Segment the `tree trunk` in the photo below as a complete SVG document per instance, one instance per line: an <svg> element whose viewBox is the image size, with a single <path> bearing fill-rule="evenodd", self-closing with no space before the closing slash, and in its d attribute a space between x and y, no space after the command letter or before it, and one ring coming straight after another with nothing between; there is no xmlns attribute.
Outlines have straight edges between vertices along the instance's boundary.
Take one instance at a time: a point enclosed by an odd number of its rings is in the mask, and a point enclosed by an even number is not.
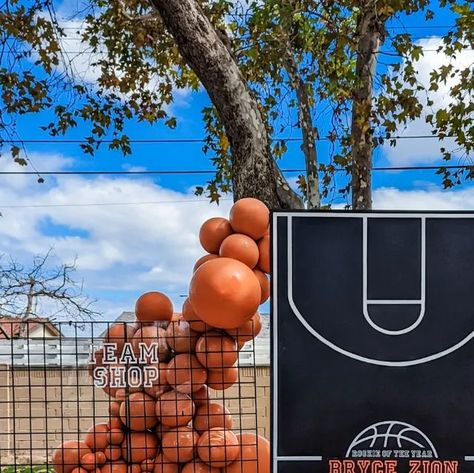
<svg viewBox="0 0 474 473"><path fill-rule="evenodd" d="M377 1L371 0L364 2L357 27L357 53L356 74L358 83L354 92L352 112L352 132L351 136L352 148L352 208L358 210L372 209L372 179L371 175L373 146L373 136L371 119L373 90L373 83L377 61L377 55L385 36L385 30L384 26L387 16L377 11Z"/></svg>
<svg viewBox="0 0 474 473"><path fill-rule="evenodd" d="M254 197L260 199L271 208L302 208L301 200L288 184L279 170L271 154L270 141L258 104L251 94L236 62L211 23L195 0L150 0L161 16L167 29L174 38L183 58L196 74L207 91L224 125L232 151L233 194L235 200L245 197Z"/></svg>

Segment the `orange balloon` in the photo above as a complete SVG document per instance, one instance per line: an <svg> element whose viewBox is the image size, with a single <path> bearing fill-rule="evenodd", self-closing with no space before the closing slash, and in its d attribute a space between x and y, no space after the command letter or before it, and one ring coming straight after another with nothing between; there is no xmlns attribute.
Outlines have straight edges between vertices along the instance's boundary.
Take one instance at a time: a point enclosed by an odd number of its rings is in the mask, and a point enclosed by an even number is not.
<svg viewBox="0 0 474 473"><path fill-rule="evenodd" d="M131 394L121 405L120 410L120 417L123 423L128 426L131 430L138 431L142 431L153 428L157 424L157 420L155 412L155 400L150 396L144 393L139 392Z"/></svg>
<svg viewBox="0 0 474 473"><path fill-rule="evenodd" d="M199 362L195 355L185 354L179 354L172 359L168 366L167 375L168 383L177 391L187 394L199 390L206 383L207 373L205 368Z"/></svg>
<svg viewBox="0 0 474 473"><path fill-rule="evenodd" d="M239 446L237 438L232 431L220 428L214 428L203 433L199 439L198 446L198 455L203 462L213 467L221 468L229 464L236 459L239 453Z"/></svg>
<svg viewBox="0 0 474 473"><path fill-rule="evenodd" d="M195 460L194 460L189 463L185 464L181 472L182 473L221 473L221 470L219 468L215 468L208 465L204 463L197 459Z"/></svg>
<svg viewBox="0 0 474 473"><path fill-rule="evenodd" d="M152 459L146 459L148 460L144 460L140 465L140 467L141 471L146 472L152 472L154 469L154 460Z"/></svg>
<svg viewBox="0 0 474 473"><path fill-rule="evenodd" d="M231 367L229 368L225 368L221 370L209 370L208 373L207 385L211 388L217 390L225 390L229 388L235 384L238 380L239 376L239 372L237 367Z"/></svg>
<svg viewBox="0 0 474 473"><path fill-rule="evenodd" d="M199 235L199 239L202 246L208 253L215 254L219 253L219 248L223 240L232 233L232 227L227 219L220 217L215 217L208 220L202 224Z"/></svg>
<svg viewBox="0 0 474 473"><path fill-rule="evenodd" d="M156 404L156 414L162 424L166 426L174 427L186 425L192 420L195 410L195 405L191 398L186 394L174 391L170 391L170 392L163 394L158 400Z"/></svg>
<svg viewBox="0 0 474 473"><path fill-rule="evenodd" d="M185 426L170 430L163 435L162 442L162 452L165 458L174 463L186 463L193 459L195 450L199 437L197 433L192 428Z"/></svg>
<svg viewBox="0 0 474 473"><path fill-rule="evenodd" d="M223 471L223 473L270 473L270 444L264 437L251 433L243 433L236 436L240 446L239 454L235 461L228 466Z"/></svg>
<svg viewBox="0 0 474 473"><path fill-rule="evenodd" d="M196 356L201 364L209 369L221 369L227 367L233 366L236 362L238 358L238 346L235 340L231 337L227 336L215 331L211 331L201 336L197 342L196 347Z"/></svg>
<svg viewBox="0 0 474 473"><path fill-rule="evenodd" d="M71 473L75 468L79 467L80 461L83 456L88 453L91 453L91 449L85 442L79 441L74 441L70 440L63 443L53 452L52 461L56 473Z"/></svg>
<svg viewBox="0 0 474 473"><path fill-rule="evenodd" d="M117 356L120 356L125 342L130 341L137 328L135 324L125 323L120 322L112 325L108 330L105 336L104 342L108 344L115 344L118 346L116 348Z"/></svg>
<svg viewBox="0 0 474 473"><path fill-rule="evenodd" d="M157 436L149 432L129 432L122 443L122 455L125 460L130 463L140 463L147 459L152 459L156 457L158 446Z"/></svg>
<svg viewBox="0 0 474 473"><path fill-rule="evenodd" d="M103 450L109 445L109 441L110 437L108 424L104 423L100 423L94 425L90 427L84 438L84 443L91 449L95 451L98 450Z"/></svg>
<svg viewBox="0 0 474 473"><path fill-rule="evenodd" d="M182 314L184 319L189 322L191 329L196 332L205 332L211 328L201 320L195 312L192 307L188 299L187 298L183 304L182 310Z"/></svg>
<svg viewBox="0 0 474 473"><path fill-rule="evenodd" d="M265 235L258 243L259 254L258 267L260 269L265 273L270 274L270 235Z"/></svg>
<svg viewBox="0 0 474 473"><path fill-rule="evenodd" d="M158 354L159 361L166 361L170 355L169 347L166 341L166 331L162 328L155 326L144 326L136 331L131 341L134 353L139 356L140 352L140 345L148 347L152 347L155 346Z"/></svg>
<svg viewBox="0 0 474 473"><path fill-rule="evenodd" d="M124 461L118 460L119 461L108 462L101 468L100 472L103 473L131 473L132 471L131 466L126 464Z"/></svg>
<svg viewBox="0 0 474 473"><path fill-rule="evenodd" d="M239 344L248 342L256 337L260 333L262 326L261 315L257 312L252 316L252 318L236 329L225 330L227 333L237 340Z"/></svg>
<svg viewBox="0 0 474 473"><path fill-rule="evenodd" d="M193 268L193 272L195 272L197 269L199 267L206 262L219 257L219 255L217 254L208 254L199 258L195 263Z"/></svg>
<svg viewBox="0 0 474 473"><path fill-rule="evenodd" d="M176 321L170 323L166 331L166 339L169 347L176 353L185 353L194 352L195 346L198 338L198 334L191 330L190 324L185 319Z"/></svg>
<svg viewBox="0 0 474 473"><path fill-rule="evenodd" d="M120 445L122 443L124 436L123 431L120 429L114 428L109 431L109 436L110 444L116 445Z"/></svg>
<svg viewBox="0 0 474 473"><path fill-rule="evenodd" d="M118 445L109 445L104 451L106 458L113 461L120 459L122 455L122 451L120 446Z"/></svg>
<svg viewBox="0 0 474 473"><path fill-rule="evenodd" d="M149 364L149 366L153 366L157 369L158 377L157 379L152 381L152 385L144 388L144 391L152 397L157 398L167 391L171 389L168 384L166 376L168 367L168 363L159 363L157 364Z"/></svg>
<svg viewBox="0 0 474 473"><path fill-rule="evenodd" d="M261 295L260 283L250 268L239 261L229 258L219 258L210 261L200 267L194 274L191 281L189 295L189 300L193 309L201 320L214 327L225 329L235 328L241 325L253 315L259 306Z"/></svg>
<svg viewBox="0 0 474 473"><path fill-rule="evenodd" d="M222 257L226 257L233 258L240 261L248 266L252 269L256 266L259 258L259 252L258 247L254 240L246 235L237 233L228 236L222 243L220 247L219 254Z"/></svg>
<svg viewBox="0 0 474 473"><path fill-rule="evenodd" d="M259 239L264 235L268 228L269 224L269 210L264 203L254 198L244 198L237 201L232 207L230 211L230 223L234 232L246 234L255 240Z"/></svg>
<svg viewBox="0 0 474 473"><path fill-rule="evenodd" d="M119 415L120 403L121 402L115 401L111 401L109 404L109 414L114 417Z"/></svg>
<svg viewBox="0 0 474 473"><path fill-rule="evenodd" d="M164 294L160 292L155 291L153 292L148 292L140 296L136 303L135 311L137 320L146 322L150 321L171 320L173 313L173 308L171 300Z"/></svg>
<svg viewBox="0 0 474 473"><path fill-rule="evenodd" d="M81 466L89 471L93 471L97 468L99 468L106 463L106 457L104 453L99 451L94 453L87 453L81 457Z"/></svg>
<svg viewBox="0 0 474 473"><path fill-rule="evenodd" d="M117 416L111 416L109 422L108 421L108 426L109 430L114 429L121 429L123 426L124 425L119 416L120 405L121 404L117 403L118 405Z"/></svg>
<svg viewBox="0 0 474 473"><path fill-rule="evenodd" d="M222 428L231 430L233 426L232 416L227 408L219 402L209 402L208 404L204 404L198 407L193 422L193 427L200 433L215 428Z"/></svg>
<svg viewBox="0 0 474 473"><path fill-rule="evenodd" d="M162 455L164 454L160 454L155 460L153 473L178 473L179 469L179 465L175 463L171 462Z"/></svg>
<svg viewBox="0 0 474 473"><path fill-rule="evenodd" d="M262 304L267 301L270 296L270 281L269 279L264 272L258 269L254 269L254 273L257 278L259 281L261 289L261 297L260 304Z"/></svg>
<svg viewBox="0 0 474 473"><path fill-rule="evenodd" d="M88 470L82 467L77 467L73 469L71 473L89 473ZM100 473L101 470L99 469L95 470Z"/></svg>
<svg viewBox="0 0 474 473"><path fill-rule="evenodd" d="M196 406L199 406L203 404L208 403L210 398L209 395L209 390L207 386L203 384L203 387L199 389L199 390L192 393L191 394L192 399Z"/></svg>

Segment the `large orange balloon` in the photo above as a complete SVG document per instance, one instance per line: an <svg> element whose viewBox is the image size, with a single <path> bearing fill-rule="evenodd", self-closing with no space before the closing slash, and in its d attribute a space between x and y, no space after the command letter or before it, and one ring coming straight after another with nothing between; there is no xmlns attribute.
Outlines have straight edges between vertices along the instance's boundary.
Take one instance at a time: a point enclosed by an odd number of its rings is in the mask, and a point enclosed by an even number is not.
<svg viewBox="0 0 474 473"><path fill-rule="evenodd" d="M179 463L184 463L188 462L194 458L195 450L199 437L197 433L191 428L186 426L182 426L164 433L162 440L162 451L165 458L172 462Z"/></svg>
<svg viewBox="0 0 474 473"><path fill-rule="evenodd" d="M203 433L200 438L198 444L198 455L203 462L213 467L221 468L229 464L236 459L239 453L239 447L237 438L232 431L220 428L215 428Z"/></svg>
<svg viewBox="0 0 474 473"><path fill-rule="evenodd" d="M200 267L194 274L190 285L189 300L194 311L201 320L214 327L225 329L235 328L241 325L255 313L260 303L261 293L260 284L257 278L249 267L239 261L229 258L219 258L209 261Z"/></svg>
<svg viewBox="0 0 474 473"><path fill-rule="evenodd" d="M110 437L108 424L104 423L100 423L94 425L90 427L87 433L84 438L84 442L88 447L94 451L99 450L104 450L108 446Z"/></svg>
<svg viewBox="0 0 474 473"><path fill-rule="evenodd" d="M190 394L196 406L200 406L200 405L208 403L210 398L209 394L209 390L207 386L203 384L203 387L198 390Z"/></svg>
<svg viewBox="0 0 474 473"><path fill-rule="evenodd" d="M156 414L162 424L166 426L174 427L186 425L192 420L195 410L195 405L191 398L186 394L174 391L170 391L170 392L163 394L158 400L156 404Z"/></svg>
<svg viewBox="0 0 474 473"><path fill-rule="evenodd" d="M166 331L166 339L169 346L175 353L185 353L194 352L195 346L198 338L198 334L191 330L190 323L183 319L176 321L170 323Z"/></svg>
<svg viewBox="0 0 474 473"><path fill-rule="evenodd" d="M254 269L254 273L257 278L259 281L261 288L261 298L260 303L262 304L267 301L270 295L270 283L269 279L264 272L258 269Z"/></svg>
<svg viewBox="0 0 474 473"><path fill-rule="evenodd" d="M193 268L193 272L195 272L199 266L200 267L203 264L208 261L219 257L219 255L215 254L208 254L199 258L195 263Z"/></svg>
<svg viewBox="0 0 474 473"><path fill-rule="evenodd" d="M67 441L60 445L54 452L52 456L52 462L56 473L71 473L75 468L79 466L81 458L87 453L91 453L91 449L85 442L79 441L74 441Z"/></svg>
<svg viewBox="0 0 474 473"><path fill-rule="evenodd" d="M237 233L228 236L222 243L220 247L219 254L222 257L226 257L233 258L242 262L251 268L254 268L257 264L259 257L259 251L257 245L253 239L246 235Z"/></svg>
<svg viewBox="0 0 474 473"><path fill-rule="evenodd" d="M163 320L171 320L173 313L173 308L171 300L164 294L160 292L155 291L153 292L148 292L140 296L136 303L135 311L137 320L145 322Z"/></svg>
<svg viewBox="0 0 474 473"><path fill-rule="evenodd" d="M142 431L153 428L157 423L157 418L155 412L155 400L147 394L138 392L132 394L121 404L120 411L120 417L123 423L128 426L131 430L138 431Z"/></svg>
<svg viewBox="0 0 474 473"><path fill-rule="evenodd" d="M156 326L144 326L137 330L131 340L132 345L135 355L140 356L140 345L148 347L152 347L157 350L159 361L167 361L170 355L169 348L166 339L166 330L163 329Z"/></svg>
<svg viewBox="0 0 474 473"><path fill-rule="evenodd" d="M264 272L268 274L270 273L270 235L265 235L258 243L259 254L258 267Z"/></svg>
<svg viewBox="0 0 474 473"><path fill-rule="evenodd" d="M178 473L179 469L179 465L175 463L170 461L161 454L160 453L155 460L153 473Z"/></svg>
<svg viewBox="0 0 474 473"><path fill-rule="evenodd" d="M207 373L205 368L201 365L196 356L188 354L181 354L174 357L168 365L167 376L168 383L177 391L187 394L197 391L206 383Z"/></svg>
<svg viewBox="0 0 474 473"><path fill-rule="evenodd" d="M207 385L211 388L217 390L225 390L229 388L235 384L238 380L239 376L239 372L237 367L231 367L229 368L225 368L221 370L208 370L208 374Z"/></svg>
<svg viewBox="0 0 474 473"><path fill-rule="evenodd" d="M251 319L246 322L241 326L236 329L226 330L227 333L237 340L238 343L241 344L245 343L255 338L260 332L262 327L262 323L260 313L256 312Z"/></svg>
<svg viewBox="0 0 474 473"><path fill-rule="evenodd" d="M189 463L185 464L181 472L182 473L221 473L221 470L219 468L215 468L208 465L204 463L197 459L195 460L194 460Z"/></svg>
<svg viewBox="0 0 474 473"><path fill-rule="evenodd" d="M187 298L183 304L182 310L182 314L184 319L189 322L191 329L196 332L205 332L211 328L205 323L200 319L193 309L188 299Z"/></svg>
<svg viewBox="0 0 474 473"><path fill-rule="evenodd" d="M243 198L236 202L231 209L230 214L230 223L234 232L246 234L255 240L260 239L266 232L269 225L269 211L265 204L257 199L251 198Z"/></svg>
<svg viewBox="0 0 474 473"><path fill-rule="evenodd" d="M152 385L144 388L144 391L151 396L157 398L167 391L171 389L168 384L166 376L168 367L168 363L160 363L156 364L150 364L148 365L157 368L158 379L152 381Z"/></svg>
<svg viewBox="0 0 474 473"><path fill-rule="evenodd" d="M149 432L129 432L122 443L122 454L124 459L130 463L140 463L147 459L153 459L156 455L158 447L158 441L156 435Z"/></svg>
<svg viewBox="0 0 474 473"><path fill-rule="evenodd" d="M193 425L196 430L201 433L201 432L209 430L213 428L219 428L232 429L233 425L232 417L228 409L222 404L218 402L209 402L208 404L204 404L198 407L193 421Z"/></svg>
<svg viewBox="0 0 474 473"><path fill-rule="evenodd" d="M227 219L219 217L214 217L203 223L200 230L199 237L202 247L211 254L218 254L220 246L223 240L232 233L232 227Z"/></svg>
<svg viewBox="0 0 474 473"><path fill-rule="evenodd" d="M137 328L135 324L123 323L116 323L111 326L108 330L105 336L104 342L110 344L115 344L118 346L116 348L117 356L120 356L125 342L130 342Z"/></svg>
<svg viewBox="0 0 474 473"><path fill-rule="evenodd" d="M240 447L239 454L235 461L228 466L223 471L223 473L270 473L270 444L264 437L251 433L243 433L237 436Z"/></svg>
<svg viewBox="0 0 474 473"><path fill-rule="evenodd" d="M236 362L238 358L238 346L236 342L232 337L224 335L216 331L212 331L201 336L197 342L196 347L196 356L202 365L210 369L220 369L233 366Z"/></svg>

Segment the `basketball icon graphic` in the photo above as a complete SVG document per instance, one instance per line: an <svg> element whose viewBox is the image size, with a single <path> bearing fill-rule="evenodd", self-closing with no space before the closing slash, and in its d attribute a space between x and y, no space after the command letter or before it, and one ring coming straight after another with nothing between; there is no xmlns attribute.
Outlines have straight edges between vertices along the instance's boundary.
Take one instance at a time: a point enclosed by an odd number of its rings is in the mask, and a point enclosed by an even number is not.
<svg viewBox="0 0 474 473"><path fill-rule="evenodd" d="M413 426L407 423L396 421L385 421L371 425L358 434L347 450L346 457L350 457L353 450L372 449L390 449L394 450L401 449L412 449L423 450L431 452L434 458L438 457L436 450L429 438L420 430Z"/></svg>

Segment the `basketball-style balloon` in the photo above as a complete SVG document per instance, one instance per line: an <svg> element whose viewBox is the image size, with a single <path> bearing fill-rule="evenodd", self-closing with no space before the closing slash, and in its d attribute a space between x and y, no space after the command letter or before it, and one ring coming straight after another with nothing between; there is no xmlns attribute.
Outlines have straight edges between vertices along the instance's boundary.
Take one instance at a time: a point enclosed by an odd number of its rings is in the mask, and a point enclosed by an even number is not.
<svg viewBox="0 0 474 473"><path fill-rule="evenodd" d="M219 250L219 255L222 257L232 258L240 261L252 269L257 265L259 257L259 252L258 247L254 240L248 236L236 232L235 234L229 235L222 243Z"/></svg>
<svg viewBox="0 0 474 473"><path fill-rule="evenodd" d="M99 451L94 453L87 453L81 457L81 466L85 469L89 471L93 471L97 468L101 467L105 464L107 459L104 453Z"/></svg>
<svg viewBox="0 0 474 473"><path fill-rule="evenodd" d="M105 454L107 459L110 460L114 461L120 459L122 455L122 451L120 446L118 445L109 445L104 451Z"/></svg>
<svg viewBox="0 0 474 473"><path fill-rule="evenodd" d="M239 327L255 313L260 303L261 293L260 284L257 278L249 267L239 261L229 258L219 258L209 261L198 269L194 274L190 284L189 301L199 319L216 328L227 329Z"/></svg>
<svg viewBox="0 0 474 473"><path fill-rule="evenodd" d="M202 462L198 459L196 459L184 465L183 469L182 469L181 473L221 473L221 470L218 468L212 467Z"/></svg>
<svg viewBox="0 0 474 473"><path fill-rule="evenodd" d="M131 467L121 460L116 460L118 461L110 461L105 464L100 470L100 473L132 473L132 471Z"/></svg>
<svg viewBox="0 0 474 473"><path fill-rule="evenodd" d="M240 448L239 454L235 461L233 462L223 470L223 473L270 473L270 444L264 437L251 433L244 433L237 435L237 437Z"/></svg>
<svg viewBox="0 0 474 473"><path fill-rule="evenodd" d="M168 383L177 391L187 394L197 391L206 383L207 374L206 370L197 359L195 355L187 354L179 354L172 359L168 366L167 375Z"/></svg>
<svg viewBox="0 0 474 473"><path fill-rule="evenodd" d="M81 458L86 454L91 452L90 447L85 442L69 440L63 443L53 452L52 461L56 473L71 473L75 468L79 466Z"/></svg>
<svg viewBox="0 0 474 473"><path fill-rule="evenodd" d="M108 446L110 437L108 424L104 423L100 423L94 425L90 427L84 438L84 442L90 449L94 451L99 450L104 450Z"/></svg>
<svg viewBox="0 0 474 473"><path fill-rule="evenodd" d="M258 243L259 254L258 267L260 269L265 273L270 274L270 239L269 235L265 235Z"/></svg>
<svg viewBox="0 0 474 473"><path fill-rule="evenodd" d="M160 362L168 361L170 353L166 338L166 330L155 326L144 326L136 331L131 341L134 352L138 357L143 349L139 346L150 347L158 352L157 353Z"/></svg>
<svg viewBox="0 0 474 473"><path fill-rule="evenodd" d="M221 468L229 464L237 458L239 451L238 439L232 431L220 428L215 428L203 433L199 439L198 446L198 453L199 457L204 463L217 468Z"/></svg>
<svg viewBox="0 0 474 473"><path fill-rule="evenodd" d="M198 333L191 330L190 323L183 319L176 321L170 323L166 331L166 339L169 347L176 353L187 353L194 352L195 347L198 337Z"/></svg>
<svg viewBox="0 0 474 473"><path fill-rule="evenodd" d="M195 263L193 268L193 272L195 272L197 269L199 267L206 262L219 257L219 255L217 254L208 254L199 258Z"/></svg>
<svg viewBox="0 0 474 473"><path fill-rule="evenodd" d="M156 457L158 446L157 436L149 432L129 432L122 443L122 455L124 459L130 463L140 463L147 459L152 459Z"/></svg>
<svg viewBox="0 0 474 473"><path fill-rule="evenodd" d="M251 198L244 198L237 201L232 207L230 211L230 223L234 232L238 233L242 233L249 236L255 240L262 238L267 230L269 225L269 211L265 204L257 199Z"/></svg>
<svg viewBox="0 0 474 473"><path fill-rule="evenodd" d="M232 227L227 219L220 217L215 217L208 220L202 224L199 235L199 239L202 246L208 253L217 254L219 251L220 246L223 240L232 233Z"/></svg>
<svg viewBox="0 0 474 473"><path fill-rule="evenodd" d="M258 269L254 269L254 273L257 278L259 281L261 289L261 297L260 304L262 304L267 301L270 295L270 283L269 279L266 274L262 271Z"/></svg>
<svg viewBox="0 0 474 473"><path fill-rule="evenodd" d="M204 404L198 407L193 422L194 428L200 433L215 428L221 428L231 430L233 426L232 417L229 410L222 404L218 402L209 402L208 404Z"/></svg>
<svg viewBox="0 0 474 473"><path fill-rule="evenodd" d="M197 433L192 428L185 426L170 430L163 435L162 442L162 452L165 458L174 463L184 463L188 462L194 458L195 450L199 437Z"/></svg>
<svg viewBox="0 0 474 473"><path fill-rule="evenodd" d="M148 292L140 296L136 303L135 310L137 320L145 322L164 320L171 320L173 313L173 308L171 300L164 294L160 292L154 291L152 292Z"/></svg>
<svg viewBox="0 0 474 473"><path fill-rule="evenodd" d="M120 357L122 350L125 343L130 341L137 328L135 324L125 323L120 322L112 325L108 330L106 334L104 339L104 343L111 344L116 344L116 355Z"/></svg>
<svg viewBox="0 0 474 473"><path fill-rule="evenodd" d="M210 398L209 394L209 390L207 386L203 384L203 387L199 389L199 390L192 393L191 394L192 399L196 406L199 406L203 404L208 403Z"/></svg>
<svg viewBox="0 0 474 473"><path fill-rule="evenodd" d="M155 398L159 397L164 393L170 390L171 388L168 383L166 376L168 367L168 363L162 363L154 364L152 363L147 366L156 368L158 376L157 379L153 379L151 383L153 385L144 387L144 391L149 395Z"/></svg>
<svg viewBox="0 0 474 473"><path fill-rule="evenodd" d="M130 429L134 431L142 431L153 428L157 423L157 418L155 412L155 400L147 394L138 392L130 395L126 400L122 402L120 409L120 417L123 423Z"/></svg>
<svg viewBox="0 0 474 473"><path fill-rule="evenodd" d="M207 385L211 388L217 390L225 390L233 386L238 380L239 376L239 372L237 367L231 367L229 368L225 368L221 370L208 370Z"/></svg>
<svg viewBox="0 0 474 473"><path fill-rule="evenodd" d="M170 391L161 396L156 403L156 414L161 423L165 426L175 427L180 426L187 425L193 418L195 410L195 405L191 398L186 394L174 391Z"/></svg>
<svg viewBox="0 0 474 473"><path fill-rule="evenodd" d="M153 473L178 473L179 471L179 465L175 463L170 461L161 454L155 459Z"/></svg>
<svg viewBox="0 0 474 473"><path fill-rule="evenodd" d="M260 333L262 326L261 315L257 312L252 316L252 318L236 329L232 329L226 330L227 333L235 339L236 339L239 344L243 344L255 338Z"/></svg>
<svg viewBox="0 0 474 473"><path fill-rule="evenodd" d="M190 327L193 331L201 333L211 329L208 325L201 320L195 312L190 303L188 298L183 304L182 311L183 318L190 324Z"/></svg>
<svg viewBox="0 0 474 473"><path fill-rule="evenodd" d="M199 338L196 345L196 356L200 363L209 369L220 369L233 366L237 362L238 356L238 346L235 340L231 337L215 331L211 331L206 333Z"/></svg>
<svg viewBox="0 0 474 473"><path fill-rule="evenodd" d="M115 445L119 445L122 443L124 436L123 430L118 428L113 428L109 430L108 435L109 440L110 444Z"/></svg>

